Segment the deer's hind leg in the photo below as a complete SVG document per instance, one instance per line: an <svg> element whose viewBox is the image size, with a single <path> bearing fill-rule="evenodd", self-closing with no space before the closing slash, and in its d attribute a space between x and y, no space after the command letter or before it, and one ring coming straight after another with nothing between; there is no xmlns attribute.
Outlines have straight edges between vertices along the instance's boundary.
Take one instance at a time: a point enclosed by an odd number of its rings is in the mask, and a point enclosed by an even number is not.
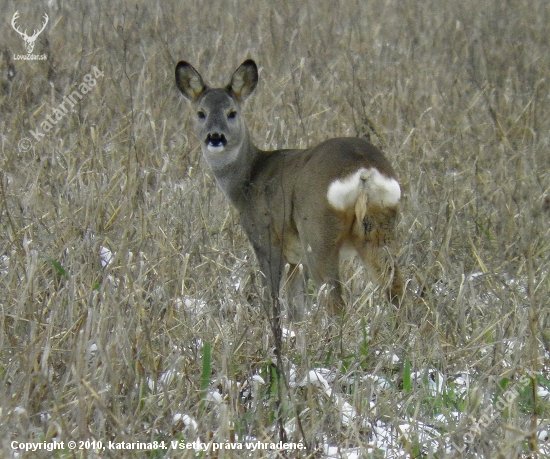
<svg viewBox="0 0 550 459"><path fill-rule="evenodd" d="M345 309L345 304L343 298L343 288L340 279L340 252L339 235L342 231L338 229L339 221L326 216L326 221L313 223L312 219L308 220L308 224L301 228L299 228L301 241L303 246L307 263L308 273L315 283L318 289L325 289L323 293L326 297L328 311L335 316L340 315Z"/></svg>
<svg viewBox="0 0 550 459"><path fill-rule="evenodd" d="M305 266L301 264L293 264L287 263L285 267L282 285L283 297L286 301L290 319L298 321L303 319L307 306L307 270Z"/></svg>
<svg viewBox="0 0 550 459"><path fill-rule="evenodd" d="M388 298L394 305L399 306L402 300L404 289L403 281L401 273L396 261L395 250L388 246L375 246L369 243L367 243L362 246L357 248L357 253L365 266L370 277L386 294Z"/></svg>

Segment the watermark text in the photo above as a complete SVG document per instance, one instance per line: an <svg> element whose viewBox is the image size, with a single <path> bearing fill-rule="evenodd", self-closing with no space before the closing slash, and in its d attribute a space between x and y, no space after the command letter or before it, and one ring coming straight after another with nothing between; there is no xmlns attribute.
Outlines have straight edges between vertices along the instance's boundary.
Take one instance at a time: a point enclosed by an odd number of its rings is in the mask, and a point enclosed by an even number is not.
<svg viewBox="0 0 550 459"><path fill-rule="evenodd" d="M97 78L102 78L105 74L95 66L93 66L90 73L84 75L83 80L75 90L70 94L64 97L58 107L54 109L52 113L48 114L36 129L29 131L29 136L19 140L18 147L20 152L27 152L33 147L34 143L41 141L75 106L79 104L85 94L89 93L97 85Z"/></svg>

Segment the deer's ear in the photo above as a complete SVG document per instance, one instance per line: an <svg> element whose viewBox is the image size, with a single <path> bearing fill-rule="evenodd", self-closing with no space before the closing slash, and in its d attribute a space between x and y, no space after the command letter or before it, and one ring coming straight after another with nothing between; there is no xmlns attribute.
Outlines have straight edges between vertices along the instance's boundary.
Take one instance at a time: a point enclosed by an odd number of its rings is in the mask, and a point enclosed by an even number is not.
<svg viewBox="0 0 550 459"><path fill-rule="evenodd" d="M188 63L184 61L180 61L175 68L175 78L177 87L185 97L192 101L196 101L204 91L206 87L200 74Z"/></svg>
<svg viewBox="0 0 550 459"><path fill-rule="evenodd" d="M253 92L257 85L258 81L258 69L256 63L250 59L242 63L234 73L228 86L228 88L239 100L244 100Z"/></svg>

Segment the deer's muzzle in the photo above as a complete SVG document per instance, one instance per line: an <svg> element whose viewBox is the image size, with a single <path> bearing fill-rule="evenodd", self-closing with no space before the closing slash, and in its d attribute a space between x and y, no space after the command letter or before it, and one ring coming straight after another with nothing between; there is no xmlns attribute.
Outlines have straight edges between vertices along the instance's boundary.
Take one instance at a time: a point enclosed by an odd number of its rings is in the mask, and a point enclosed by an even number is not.
<svg viewBox="0 0 550 459"><path fill-rule="evenodd" d="M227 145L227 141L225 135L216 133L208 134L205 142L208 150L211 151L220 151L224 149Z"/></svg>

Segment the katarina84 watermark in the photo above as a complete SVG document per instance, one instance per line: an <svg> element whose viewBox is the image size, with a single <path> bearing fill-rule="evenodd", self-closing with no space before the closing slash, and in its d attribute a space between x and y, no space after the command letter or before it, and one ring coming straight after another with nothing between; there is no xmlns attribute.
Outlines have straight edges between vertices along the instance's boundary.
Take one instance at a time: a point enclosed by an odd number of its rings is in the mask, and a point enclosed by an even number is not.
<svg viewBox="0 0 550 459"><path fill-rule="evenodd" d="M85 74L82 81L77 88L70 94L64 97L61 103L42 121L37 129L29 131L29 136L19 140L18 145L19 152L26 152L30 150L34 144L42 140L74 107L80 103L84 95L88 94L96 86L98 78L104 78L104 73L94 65L89 73Z"/></svg>
<svg viewBox="0 0 550 459"><path fill-rule="evenodd" d="M453 442L453 447L461 453L467 448L467 445L473 443L476 436L482 436L482 429L486 429L496 420L501 417L503 412L508 408L510 408L519 395L520 391L528 385L532 379L536 379L537 372L528 371L520 377L517 383L506 389L496 400L493 407L492 404L483 410L481 416L477 419L470 416L472 423L469 429L463 436L463 445L460 446Z"/></svg>

